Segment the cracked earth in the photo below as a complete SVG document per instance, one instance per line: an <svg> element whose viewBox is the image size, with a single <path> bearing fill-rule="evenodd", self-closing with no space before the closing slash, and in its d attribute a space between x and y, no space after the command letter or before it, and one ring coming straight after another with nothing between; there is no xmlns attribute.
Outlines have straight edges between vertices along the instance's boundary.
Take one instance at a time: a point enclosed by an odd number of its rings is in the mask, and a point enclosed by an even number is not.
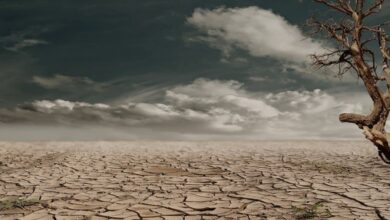
<svg viewBox="0 0 390 220"><path fill-rule="evenodd" d="M3 204L10 203L8 207L0 206L0 220L15 219L32 220L39 219L91 219L95 220L118 219L183 219L187 220L204 219L390 219L390 167L379 161L375 150L370 144L363 142L332 142L295 141L291 142L66 142L0 143L0 200ZM16 198L25 201L35 201L27 205L11 204Z"/></svg>

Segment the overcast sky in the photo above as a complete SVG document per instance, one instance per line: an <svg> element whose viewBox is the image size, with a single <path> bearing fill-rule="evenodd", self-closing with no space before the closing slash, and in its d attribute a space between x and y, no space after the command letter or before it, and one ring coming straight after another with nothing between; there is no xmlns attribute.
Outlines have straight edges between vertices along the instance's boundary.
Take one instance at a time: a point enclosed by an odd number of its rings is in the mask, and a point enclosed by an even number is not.
<svg viewBox="0 0 390 220"><path fill-rule="evenodd" d="M312 15L333 16L331 12L307 0L245 0L114 0L0 0L0 140L107 140L142 139L285 139L320 138L331 139L359 137L359 131L354 126L338 123L338 114L342 112L369 112L370 101L355 76L348 76L341 80L334 77L332 70L316 71L310 66L309 54L322 52L332 46L331 42L309 36L304 24ZM372 22L390 19L390 6L385 5L382 12Z"/></svg>

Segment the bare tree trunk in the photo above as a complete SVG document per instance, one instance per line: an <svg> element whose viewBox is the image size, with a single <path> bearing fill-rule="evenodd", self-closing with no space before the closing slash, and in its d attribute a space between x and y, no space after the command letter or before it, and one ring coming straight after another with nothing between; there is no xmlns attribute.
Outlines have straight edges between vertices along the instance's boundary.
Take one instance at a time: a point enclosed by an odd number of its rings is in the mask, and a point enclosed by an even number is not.
<svg viewBox="0 0 390 220"><path fill-rule="evenodd" d="M328 34L329 38L334 40L339 44L339 48L327 54L313 55L314 63L320 67L338 65L341 75L348 72L354 71L363 82L367 92L373 103L372 111L368 115L364 115L352 113L344 113L339 116L340 122L353 123L363 130L364 136L378 148L379 155L385 162L390 163L390 136L385 129L387 119L389 115L390 103L390 70L389 66L390 54L390 50L387 43L390 39L384 30L385 24L370 26L365 25L364 19L375 14L381 10L384 0L376 0L369 5L365 0L355 0L351 2L350 0L313 0L328 7L332 10L336 11L342 14L344 19L338 22L330 21L321 21L313 20L309 23L319 32L324 32ZM376 57L379 51L383 65L383 72L379 75L377 71ZM377 83L382 81L386 82L388 91L382 92ZM378 41L378 47L368 47L367 43L373 41ZM364 36L372 35L376 37L370 39L363 39Z"/></svg>

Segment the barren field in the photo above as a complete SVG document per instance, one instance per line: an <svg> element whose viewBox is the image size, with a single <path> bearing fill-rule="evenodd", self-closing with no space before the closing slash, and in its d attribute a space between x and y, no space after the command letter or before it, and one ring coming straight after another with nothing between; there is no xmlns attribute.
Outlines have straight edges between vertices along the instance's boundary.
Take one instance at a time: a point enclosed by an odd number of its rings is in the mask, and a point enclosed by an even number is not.
<svg viewBox="0 0 390 220"><path fill-rule="evenodd" d="M332 142L295 141L291 142L67 142L0 143L0 220L17 219L92 219L96 220L115 219L276 219L390 219L390 167L378 160L376 151L370 144L363 142Z"/></svg>

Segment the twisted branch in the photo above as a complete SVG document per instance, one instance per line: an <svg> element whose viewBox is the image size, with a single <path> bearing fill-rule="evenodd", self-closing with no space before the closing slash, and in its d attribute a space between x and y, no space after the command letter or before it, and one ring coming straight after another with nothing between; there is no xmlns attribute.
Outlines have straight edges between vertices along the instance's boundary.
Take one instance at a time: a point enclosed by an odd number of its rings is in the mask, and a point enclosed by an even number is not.
<svg viewBox="0 0 390 220"><path fill-rule="evenodd" d="M389 65L390 57L390 50L387 44L389 38L384 29L386 23L373 26L365 25L364 19L379 12L385 0L375 0L372 4L368 6L365 0L325 0L313 0L324 5L333 10L342 14L342 20L338 22L331 21L320 21L313 19L308 23L317 33L324 32L339 45L340 48L328 53L317 55L312 55L313 63L320 68L330 66L339 65L339 75L343 75L348 72L353 71L363 82L366 90L373 102L373 107L371 113L366 115L351 113L344 113L339 116L341 122L353 123L363 130L366 138L379 148L380 154L390 160L390 152L389 139L385 129L386 122L389 114L390 104L390 69ZM384 66L381 73L377 73L377 61L376 57L379 51ZM387 85L387 90L382 92L377 83L385 81ZM374 47L369 42L378 41L378 47ZM366 40L367 36L374 36Z"/></svg>

